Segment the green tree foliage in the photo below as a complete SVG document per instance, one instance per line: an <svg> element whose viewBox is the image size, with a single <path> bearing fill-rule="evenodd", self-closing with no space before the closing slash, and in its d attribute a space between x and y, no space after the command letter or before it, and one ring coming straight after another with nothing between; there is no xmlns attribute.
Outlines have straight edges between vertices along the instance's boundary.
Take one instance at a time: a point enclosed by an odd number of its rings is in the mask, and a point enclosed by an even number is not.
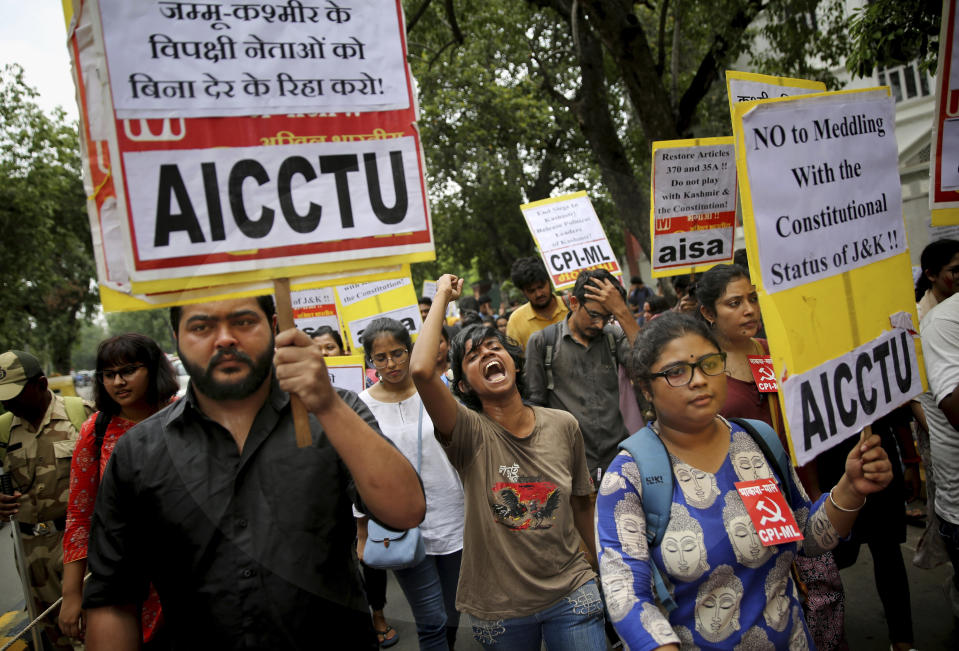
<svg viewBox="0 0 959 651"><path fill-rule="evenodd" d="M915 60L919 62L920 71L935 74L937 64L942 7L942 0L913 0L906 2L899 0L874 0L855 11L850 20L849 29L847 69L854 74L860 76L870 76L875 68L891 67L908 63Z"/></svg>
<svg viewBox="0 0 959 651"><path fill-rule="evenodd" d="M709 2L682 0L528 0L524 3L501 0L407 0L407 28L411 65L420 85L424 142L427 153L439 255L465 265L470 255L491 255L499 270L530 246L515 206L520 201L572 189L586 189L597 204L608 234L615 238L623 229L610 224L618 221L632 232L649 254L649 160L652 141L697 136L716 136L730 133L722 73L744 56L764 72L832 80L828 72L841 54L842 0L716 0Z"/></svg>
<svg viewBox="0 0 959 651"><path fill-rule="evenodd" d="M423 278L432 278L448 270L466 275L473 268L479 277L497 280L508 277L511 264L518 257L534 254L534 245L519 208L520 204L565 192L588 190L612 240L622 242L622 225L611 213L609 203L573 114L556 104L534 71L534 57L544 57L546 50L565 38L554 19L523 4L504 0L457 3L454 13L423 3L407 3L410 63L418 85L421 110L420 126L425 150L435 238L437 242L437 262L413 267L417 288ZM468 35L457 42L456 33Z"/></svg>
<svg viewBox="0 0 959 651"><path fill-rule="evenodd" d="M95 270L81 176L77 124L68 123L62 109L48 116L35 104L36 91L25 84L21 67L9 64L0 71L0 248L0 340L3 348L29 348L50 362L55 371L64 373L70 370L71 350L80 326L79 317L89 317L97 301L93 281Z"/></svg>
<svg viewBox="0 0 959 651"><path fill-rule="evenodd" d="M151 337L165 352L173 353L177 350L172 337L168 309L154 309L141 311L114 313L106 314L107 324L107 336L113 336L129 332L135 332Z"/></svg>
<svg viewBox="0 0 959 651"><path fill-rule="evenodd" d="M97 320L90 320L81 324L72 352L72 368L78 370L94 370L96 363L96 354L99 343L107 336L106 330L101 322Z"/></svg>

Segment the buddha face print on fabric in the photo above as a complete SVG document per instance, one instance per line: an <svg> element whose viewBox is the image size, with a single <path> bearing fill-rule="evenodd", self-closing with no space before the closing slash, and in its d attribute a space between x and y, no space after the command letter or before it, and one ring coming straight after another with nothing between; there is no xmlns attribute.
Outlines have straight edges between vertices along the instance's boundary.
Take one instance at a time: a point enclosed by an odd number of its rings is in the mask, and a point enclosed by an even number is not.
<svg viewBox="0 0 959 651"><path fill-rule="evenodd" d="M640 621L642 626L646 630L656 643L662 646L671 643L675 640L675 634L665 614L661 611L652 603L647 602L643 604L640 614Z"/></svg>
<svg viewBox="0 0 959 651"><path fill-rule="evenodd" d="M758 626L753 626L743 635L738 644L734 646L734 651L776 651L775 646L769 638L765 630Z"/></svg>
<svg viewBox="0 0 959 651"><path fill-rule="evenodd" d="M646 523L643 509L638 497L634 492L630 492L622 499L617 502L614 511L614 518L617 530L617 535L624 553L637 560L644 561L649 559L648 542L646 536Z"/></svg>
<svg viewBox="0 0 959 651"><path fill-rule="evenodd" d="M770 478L773 474L765 460L763 453L753 441L749 434L738 430L733 434L729 450L729 457L736 473L741 481Z"/></svg>
<svg viewBox="0 0 959 651"><path fill-rule="evenodd" d="M789 609L791 602L786 593L792 561L792 554L780 554L776 561L775 565L769 572L764 583L766 602L763 613L765 623L771 628L779 632L784 631L789 619Z"/></svg>
<svg viewBox="0 0 959 651"><path fill-rule="evenodd" d="M691 506L700 509L710 508L720 493L714 475L693 467L674 458L673 463L674 474L687 503Z"/></svg>
<svg viewBox="0 0 959 651"><path fill-rule="evenodd" d="M746 567L757 568L764 564L774 552L775 547L767 547L763 546L750 517L737 491L730 491L725 494L722 515L725 530L732 546L737 560Z"/></svg>
<svg viewBox="0 0 959 651"><path fill-rule="evenodd" d="M696 629L700 636L712 643L718 643L728 638L740 629L740 605L743 595L743 585L731 566L723 564L719 566L712 572L707 580L700 585L697 591L695 614Z"/></svg>
<svg viewBox="0 0 959 651"><path fill-rule="evenodd" d="M615 622L621 621L638 601L633 586L633 575L631 569L623 560L621 555L613 549L605 548L602 555L601 566L602 585L607 609L611 619Z"/></svg>
<svg viewBox="0 0 959 651"><path fill-rule="evenodd" d="M663 562L669 575L677 580L688 582L696 580L708 570L707 553L702 527L698 521L691 517L688 510L681 504L673 503L670 512L670 521L660 547Z"/></svg>

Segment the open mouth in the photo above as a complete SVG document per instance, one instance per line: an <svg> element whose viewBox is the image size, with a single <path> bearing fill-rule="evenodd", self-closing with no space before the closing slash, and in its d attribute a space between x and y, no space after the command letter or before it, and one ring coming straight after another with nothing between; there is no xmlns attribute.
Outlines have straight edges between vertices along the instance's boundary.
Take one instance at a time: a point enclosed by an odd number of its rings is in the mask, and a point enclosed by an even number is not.
<svg viewBox="0 0 959 651"><path fill-rule="evenodd" d="M483 378L491 382L500 382L506 380L506 370L503 364L498 359L493 359L486 364L483 368Z"/></svg>

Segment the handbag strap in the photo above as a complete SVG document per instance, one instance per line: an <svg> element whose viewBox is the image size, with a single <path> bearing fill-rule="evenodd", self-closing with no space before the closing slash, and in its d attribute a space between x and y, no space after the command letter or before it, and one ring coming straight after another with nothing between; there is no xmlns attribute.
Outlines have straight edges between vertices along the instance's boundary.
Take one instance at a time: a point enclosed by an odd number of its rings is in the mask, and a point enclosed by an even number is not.
<svg viewBox="0 0 959 651"><path fill-rule="evenodd" d="M422 462L422 426L424 405L423 404L422 398L420 398L418 425L418 447L417 474L419 474Z"/></svg>

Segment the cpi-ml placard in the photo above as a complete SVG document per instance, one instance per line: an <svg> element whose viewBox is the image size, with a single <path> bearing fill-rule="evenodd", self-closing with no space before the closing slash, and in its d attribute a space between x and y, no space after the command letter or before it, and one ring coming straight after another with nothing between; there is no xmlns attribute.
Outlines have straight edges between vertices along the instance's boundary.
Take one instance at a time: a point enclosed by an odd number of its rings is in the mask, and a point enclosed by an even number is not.
<svg viewBox="0 0 959 651"><path fill-rule="evenodd" d="M622 272L596 213L585 192L578 192L521 205L521 210L542 257L553 284L557 290L572 287L581 271L602 268L619 277Z"/></svg>
<svg viewBox="0 0 959 651"><path fill-rule="evenodd" d="M653 174L651 180L651 226L652 248L651 271L653 278L707 270L715 264L732 261L737 199L735 162L733 138L727 137L653 142Z"/></svg>

